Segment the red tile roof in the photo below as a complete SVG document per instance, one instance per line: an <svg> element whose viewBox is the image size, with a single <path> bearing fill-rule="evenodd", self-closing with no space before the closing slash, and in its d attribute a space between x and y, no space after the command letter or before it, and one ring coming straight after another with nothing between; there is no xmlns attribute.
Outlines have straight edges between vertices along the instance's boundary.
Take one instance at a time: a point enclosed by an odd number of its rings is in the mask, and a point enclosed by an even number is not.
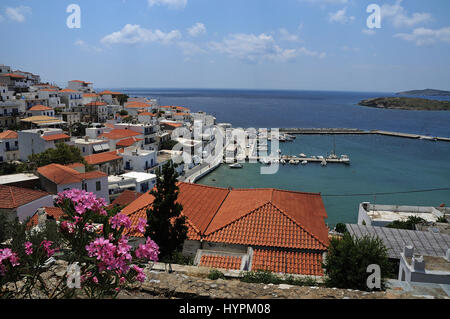
<svg viewBox="0 0 450 319"><path fill-rule="evenodd" d="M270 189L242 190L231 190L194 184L179 183L179 192L178 201L183 207L183 214L187 217L189 232L189 239L195 240L202 238L207 241L222 243L303 249L326 250L329 242L327 228L324 221L327 215L320 194L293 192ZM135 222L144 216L147 209L151 207L153 200L153 196L147 193L122 210Z"/></svg>
<svg viewBox="0 0 450 319"><path fill-rule="evenodd" d="M128 147L133 145L138 142L144 140L139 138L133 137L125 139L124 139L116 143L116 146L123 147Z"/></svg>
<svg viewBox="0 0 450 319"><path fill-rule="evenodd" d="M105 137L109 139L115 140L127 138L137 136L142 135L141 133L135 132L131 130L121 129L114 129L109 132L106 132L99 136L99 138Z"/></svg>
<svg viewBox="0 0 450 319"><path fill-rule="evenodd" d="M36 105L32 107L28 110L31 111L43 111L52 110L52 108L42 105Z"/></svg>
<svg viewBox="0 0 450 319"><path fill-rule="evenodd" d="M83 97L89 98L90 97L95 97L93 98L98 97L98 95L94 93L86 93L82 95L84 96Z"/></svg>
<svg viewBox="0 0 450 319"><path fill-rule="evenodd" d="M0 139L17 139L18 137L18 133L15 131L8 130L1 133L0 134Z"/></svg>
<svg viewBox="0 0 450 319"><path fill-rule="evenodd" d="M2 74L2 76L13 78L20 78L22 79L26 77L18 74L10 73L6 73L8 74Z"/></svg>
<svg viewBox="0 0 450 319"><path fill-rule="evenodd" d="M62 89L64 90L60 90L60 92L65 93L79 93L77 91L70 89Z"/></svg>
<svg viewBox="0 0 450 319"><path fill-rule="evenodd" d="M104 153L100 153L87 156L84 156L84 158L89 165L95 165L104 163L112 161L119 160L122 158L114 153L108 152L102 152Z"/></svg>
<svg viewBox="0 0 450 319"><path fill-rule="evenodd" d="M126 190L118 196L111 204L117 206L126 206L128 205L144 194L138 192L129 190Z"/></svg>
<svg viewBox="0 0 450 319"><path fill-rule="evenodd" d="M135 101L134 102L130 102L125 105L125 108L147 108L152 106L151 104L143 102Z"/></svg>
<svg viewBox="0 0 450 319"><path fill-rule="evenodd" d="M9 186L0 185L0 209L11 209L16 208L41 198L49 195L48 193L41 191L24 188Z"/></svg>
<svg viewBox="0 0 450 319"><path fill-rule="evenodd" d="M67 167L59 164L52 164L38 168L38 173L44 177L58 185L62 185L73 184L81 182L84 180L95 179L108 176L107 174L97 171L90 172L86 173L81 173L72 168Z"/></svg>
<svg viewBox="0 0 450 319"><path fill-rule="evenodd" d="M114 92L107 90L100 92L99 95L122 95L122 93L118 92Z"/></svg>
<svg viewBox="0 0 450 319"><path fill-rule="evenodd" d="M265 271L269 271L277 273L285 273L306 275L315 276L323 276L322 259L322 252L300 252L280 250L264 249L254 249L251 268L254 272L258 270Z"/></svg>
<svg viewBox="0 0 450 319"><path fill-rule="evenodd" d="M92 102L85 105L87 106L102 106L107 105L107 103L98 101L94 101L96 102Z"/></svg>
<svg viewBox="0 0 450 319"><path fill-rule="evenodd" d="M70 136L69 136L65 134L54 134L52 135L42 136L43 139L47 141L53 141L63 139L70 139Z"/></svg>
<svg viewBox="0 0 450 319"><path fill-rule="evenodd" d="M45 212L47 216L47 218L50 217L54 219L55 221L59 221L64 215L66 215L62 209L58 207L44 207ZM38 212L36 212L31 218L27 225L28 228L30 228L38 225Z"/></svg>
<svg viewBox="0 0 450 319"><path fill-rule="evenodd" d="M174 123L162 122L164 123L160 123L162 124L173 127L180 127L184 125L180 123Z"/></svg>
<svg viewBox="0 0 450 319"><path fill-rule="evenodd" d="M148 112L142 112L137 115L142 116L149 116L154 117L158 115L156 114L155 114Z"/></svg>
<svg viewBox="0 0 450 319"><path fill-rule="evenodd" d="M241 267L242 257L230 256L226 256L215 254L209 254L207 255L202 255L199 263L198 266L214 268L229 269L236 270L240 270Z"/></svg>

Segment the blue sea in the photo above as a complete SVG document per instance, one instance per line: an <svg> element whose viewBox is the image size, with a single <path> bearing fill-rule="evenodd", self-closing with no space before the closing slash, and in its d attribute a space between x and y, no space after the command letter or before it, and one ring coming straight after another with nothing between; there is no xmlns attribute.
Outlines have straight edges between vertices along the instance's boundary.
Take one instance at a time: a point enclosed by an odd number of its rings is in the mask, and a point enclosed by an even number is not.
<svg viewBox="0 0 450 319"><path fill-rule="evenodd" d="M295 155L302 153L309 155L328 155L336 147L336 153L350 155L351 166L329 164L326 168L315 164L303 166L281 166L276 175L260 175L260 164L245 164L244 169L234 170L224 165L198 182L202 184L223 187L248 188L276 188L308 192L318 192L322 194L330 226L338 222L353 223L357 222L358 204L365 201L380 204L425 205L438 206L443 203L450 205L450 190L429 192L386 195L373 195L377 193L402 192L450 187L450 142L434 142L373 135L355 135L331 136L309 135L299 136L293 143L280 143L282 154ZM450 111L419 111L387 110L357 106L359 100L383 96L394 96L394 93L364 92L292 91L222 90L176 89L121 89L130 96L144 96L159 99L160 105L177 105L189 107L193 112L204 111L215 116L218 122L232 123L233 127L278 128L354 128L367 130L374 129L446 137L450 137Z"/></svg>

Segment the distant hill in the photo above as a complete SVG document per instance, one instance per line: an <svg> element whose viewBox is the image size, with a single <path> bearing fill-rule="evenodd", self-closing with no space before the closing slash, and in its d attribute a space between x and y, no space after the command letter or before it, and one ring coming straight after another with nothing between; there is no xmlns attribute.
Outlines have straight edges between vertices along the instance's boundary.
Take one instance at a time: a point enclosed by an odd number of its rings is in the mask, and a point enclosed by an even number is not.
<svg viewBox="0 0 450 319"><path fill-rule="evenodd" d="M423 90L414 90L402 92L397 93L397 95L401 95L418 96L450 96L450 91L437 90L433 89L425 89Z"/></svg>
<svg viewBox="0 0 450 319"><path fill-rule="evenodd" d="M361 101L359 105L363 106L381 108L390 109L413 110L419 110L442 111L450 111L450 101L442 101L419 98L395 97L381 97L379 98L374 98Z"/></svg>

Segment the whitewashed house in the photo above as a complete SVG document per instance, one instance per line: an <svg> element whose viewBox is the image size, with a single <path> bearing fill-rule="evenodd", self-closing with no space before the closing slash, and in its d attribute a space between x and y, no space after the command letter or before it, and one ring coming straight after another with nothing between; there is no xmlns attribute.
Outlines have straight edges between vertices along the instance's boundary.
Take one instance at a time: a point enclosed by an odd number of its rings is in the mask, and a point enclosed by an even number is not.
<svg viewBox="0 0 450 319"><path fill-rule="evenodd" d="M18 136L19 156L21 161L26 161L30 155L41 153L50 148L55 148L56 144L61 142L65 143L70 142L70 136L66 135L61 129L51 128L42 128L40 129L23 130L18 132Z"/></svg>

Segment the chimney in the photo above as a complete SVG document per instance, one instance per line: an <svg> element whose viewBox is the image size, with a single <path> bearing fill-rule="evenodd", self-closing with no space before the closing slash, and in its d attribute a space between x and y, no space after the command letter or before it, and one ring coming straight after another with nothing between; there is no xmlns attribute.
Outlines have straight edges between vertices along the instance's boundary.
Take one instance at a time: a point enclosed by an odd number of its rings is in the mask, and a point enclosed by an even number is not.
<svg viewBox="0 0 450 319"><path fill-rule="evenodd" d="M425 262L422 256L415 255L412 259L412 268L415 270L413 271L421 272L425 272Z"/></svg>
<svg viewBox="0 0 450 319"><path fill-rule="evenodd" d="M409 245L404 247L404 256L408 258L409 256L409 258L413 257L414 249L415 248L411 245Z"/></svg>
<svg viewBox="0 0 450 319"><path fill-rule="evenodd" d="M38 218L38 226L43 225L44 225L47 219L46 212L45 213L45 208L40 208L37 210Z"/></svg>

